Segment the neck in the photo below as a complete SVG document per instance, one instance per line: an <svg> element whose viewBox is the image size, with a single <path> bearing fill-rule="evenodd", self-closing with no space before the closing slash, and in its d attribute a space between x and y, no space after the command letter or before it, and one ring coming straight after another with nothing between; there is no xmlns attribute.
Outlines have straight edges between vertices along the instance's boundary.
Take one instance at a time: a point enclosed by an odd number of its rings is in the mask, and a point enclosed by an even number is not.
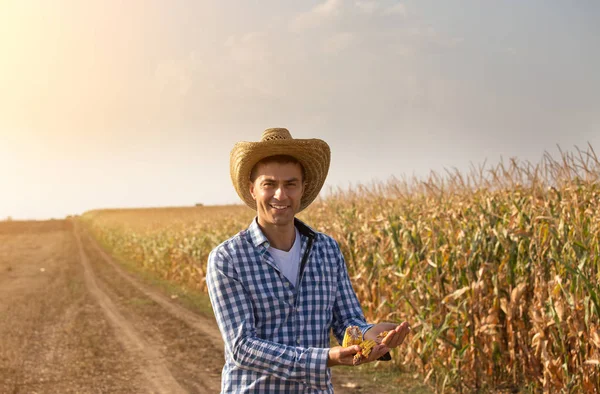
<svg viewBox="0 0 600 394"><path fill-rule="evenodd" d="M271 247L288 252L292 247L296 236L294 222L280 226L262 222L259 216L258 223L260 228L265 235L269 242Z"/></svg>

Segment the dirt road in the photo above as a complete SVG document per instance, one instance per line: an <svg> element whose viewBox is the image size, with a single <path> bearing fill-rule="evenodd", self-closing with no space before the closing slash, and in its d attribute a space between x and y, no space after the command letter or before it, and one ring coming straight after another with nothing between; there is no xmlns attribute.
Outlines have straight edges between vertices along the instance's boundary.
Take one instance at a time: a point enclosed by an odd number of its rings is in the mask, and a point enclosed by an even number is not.
<svg viewBox="0 0 600 394"><path fill-rule="evenodd" d="M0 393L92 393L218 393L223 362L223 344L213 319L186 309L158 291L143 284L126 272L82 230L69 221L49 221L45 222L0 222ZM336 393L365 391L358 389L345 389L339 376Z"/></svg>
<svg viewBox="0 0 600 394"><path fill-rule="evenodd" d="M94 243L79 231L74 232L70 222L55 221L34 223L0 223L0 393L62 392L214 393L219 391L223 352L218 332L211 321L172 303L158 293L135 284L108 262Z"/></svg>

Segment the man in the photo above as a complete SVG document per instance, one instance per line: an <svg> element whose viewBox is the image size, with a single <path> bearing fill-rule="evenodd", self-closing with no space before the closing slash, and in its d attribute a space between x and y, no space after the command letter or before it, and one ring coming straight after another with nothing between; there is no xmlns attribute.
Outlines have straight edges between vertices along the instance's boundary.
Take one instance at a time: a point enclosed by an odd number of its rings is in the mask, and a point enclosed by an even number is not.
<svg viewBox="0 0 600 394"><path fill-rule="evenodd" d="M340 344L347 326L358 326L366 339L376 339L381 332L390 331L381 343L375 346L366 362L377 360L402 343L409 330L407 322L400 325L391 323L367 324L348 275L344 259L338 245L331 237L313 230L294 217L316 198L325 181L330 161L330 148L324 141L316 139L293 139L288 130L279 128L265 130L260 142L240 142L231 150L230 171L235 189L243 201L258 214L248 228L215 248L209 256L206 280L215 315L225 343L225 362L222 378L222 393L333 393L330 366L353 365L353 358L360 347L330 347L330 329Z"/></svg>

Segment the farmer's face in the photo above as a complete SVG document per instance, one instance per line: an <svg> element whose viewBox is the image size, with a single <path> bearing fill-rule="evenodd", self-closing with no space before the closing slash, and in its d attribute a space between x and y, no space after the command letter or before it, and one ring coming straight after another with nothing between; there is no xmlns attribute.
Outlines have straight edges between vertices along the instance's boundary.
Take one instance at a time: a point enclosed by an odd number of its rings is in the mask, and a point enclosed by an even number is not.
<svg viewBox="0 0 600 394"><path fill-rule="evenodd" d="M250 183L250 191L257 204L257 212L259 224L266 226L271 225L280 226L293 225L293 220L295 215L299 210L304 188L300 164L290 163L283 164L274 162L260 163L256 169L256 177L255 181Z"/></svg>

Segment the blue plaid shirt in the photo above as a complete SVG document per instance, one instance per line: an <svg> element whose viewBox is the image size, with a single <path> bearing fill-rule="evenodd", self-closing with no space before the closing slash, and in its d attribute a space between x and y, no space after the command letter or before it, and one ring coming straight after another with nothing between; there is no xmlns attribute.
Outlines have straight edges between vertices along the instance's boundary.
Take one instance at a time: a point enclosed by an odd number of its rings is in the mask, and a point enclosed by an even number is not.
<svg viewBox="0 0 600 394"><path fill-rule="evenodd" d="M356 325L365 333L372 325L366 323L363 313L351 284L343 256L336 241L324 234L316 232L297 219L295 224L301 235L301 257L309 253L303 269L301 264L297 287L280 273L268 250L269 242L260 229L255 218L249 227L215 248L209 255L206 280L216 319L225 343L225 363L222 374L222 393L333 393L330 370L327 365L331 329L340 344L347 326Z"/></svg>

